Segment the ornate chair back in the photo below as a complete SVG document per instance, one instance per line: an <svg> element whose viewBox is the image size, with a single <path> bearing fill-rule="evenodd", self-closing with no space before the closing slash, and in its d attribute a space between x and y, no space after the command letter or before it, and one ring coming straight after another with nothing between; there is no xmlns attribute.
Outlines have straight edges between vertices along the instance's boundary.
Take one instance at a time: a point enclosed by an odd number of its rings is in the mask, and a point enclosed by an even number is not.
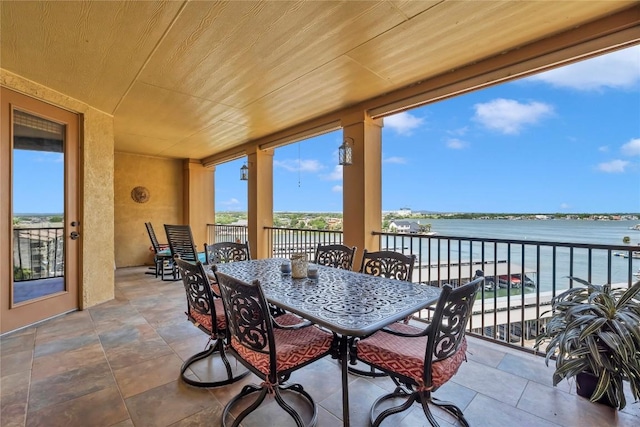
<svg viewBox="0 0 640 427"><path fill-rule="evenodd" d="M469 426L461 410L454 403L442 401L432 397L432 393L447 382L454 376L465 359L467 346L464 336L478 289L484 281L484 277L479 277L466 284L453 289L449 284L443 286L442 291L435 308L431 323L425 328L396 323L358 342L356 346L356 357L391 376L397 386L395 390L378 398L373 404L370 410L370 425L379 426L386 417L412 408L414 402L419 402L426 417L433 426L438 425L429 407L432 404L442 408L458 419L460 425ZM398 404L379 412L381 403L393 398L399 400Z"/></svg>
<svg viewBox="0 0 640 427"><path fill-rule="evenodd" d="M189 320L205 332L209 333L213 337L218 337L218 326L216 309L214 299L209 280L202 264L198 261L194 263L186 262L176 256L174 260L180 273L185 288L187 304L187 309L186 314Z"/></svg>
<svg viewBox="0 0 640 427"><path fill-rule="evenodd" d="M360 271L362 273L411 282L412 278L413 270L416 259L416 255L405 255L401 253L393 251L386 251L368 252L365 248L363 255Z"/></svg>
<svg viewBox="0 0 640 427"><path fill-rule="evenodd" d="M205 255L207 264L215 264L249 260L251 259L249 245L248 241L244 243L228 242L219 242L212 244L205 244Z"/></svg>
<svg viewBox="0 0 640 427"><path fill-rule="evenodd" d="M226 355L225 346L226 320L222 300L214 296L207 275L201 262L197 261L193 263L185 261L176 256L174 261L182 279L186 293L187 307L186 315L189 321L210 337L208 348L186 359L183 364L180 372L182 380L186 383L196 387L216 387L226 385L239 380L248 374L248 370L232 366ZM201 380L188 372L194 363L209 357L218 357L222 363L222 369L207 370L208 378Z"/></svg>
<svg viewBox="0 0 640 427"><path fill-rule="evenodd" d="M340 244L334 244L326 245L318 244L315 255L315 264L323 265L346 270L352 270L353 261L356 248L355 246L351 247Z"/></svg>
<svg viewBox="0 0 640 427"><path fill-rule="evenodd" d="M247 283L216 271L216 276L221 294L227 319L227 324L232 347L242 346L253 352L257 352L269 355L269 378L274 384L276 381L276 355L272 319L270 315L267 301L258 280Z"/></svg>
<svg viewBox="0 0 640 427"><path fill-rule="evenodd" d="M276 319L271 317L267 300L258 279L248 283L216 271L215 264L213 267L221 293L227 319L228 349L247 367L256 375L263 380L260 386L254 385L246 385L239 394L228 402L223 411L222 426L227 426L226 422L234 406L250 394L259 393L252 404L235 417L234 426L242 425L243 419L260 406L267 395L274 395L276 403L290 415L298 427L315 426L317 422L317 406L311 397L300 384L292 384L288 382L292 372L329 354L332 348L333 335L318 328L309 321L304 321L291 313L284 314ZM296 399L307 404L311 412L311 419L306 423L300 414L282 398L281 391L288 391L297 395Z"/></svg>
<svg viewBox="0 0 640 427"><path fill-rule="evenodd" d="M479 288L485 277L479 277L464 285L454 288L447 284L442 288L442 292L435 309L431 322L428 327L428 339L425 354L424 385L430 386L432 382L432 364L453 356L459 351L463 341L467 324L472 313L472 308Z"/></svg>

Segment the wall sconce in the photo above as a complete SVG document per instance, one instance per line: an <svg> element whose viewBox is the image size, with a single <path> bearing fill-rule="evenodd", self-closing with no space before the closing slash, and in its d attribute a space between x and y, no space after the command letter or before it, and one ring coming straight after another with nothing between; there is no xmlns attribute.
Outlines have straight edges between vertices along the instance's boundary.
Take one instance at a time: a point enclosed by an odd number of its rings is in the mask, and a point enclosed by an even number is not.
<svg viewBox="0 0 640 427"><path fill-rule="evenodd" d="M248 181L248 168L246 164L246 162L240 169L240 180L244 181Z"/></svg>
<svg viewBox="0 0 640 427"><path fill-rule="evenodd" d="M352 164L352 148L354 140L349 137L344 139L342 144L339 148L339 165L347 166Z"/></svg>

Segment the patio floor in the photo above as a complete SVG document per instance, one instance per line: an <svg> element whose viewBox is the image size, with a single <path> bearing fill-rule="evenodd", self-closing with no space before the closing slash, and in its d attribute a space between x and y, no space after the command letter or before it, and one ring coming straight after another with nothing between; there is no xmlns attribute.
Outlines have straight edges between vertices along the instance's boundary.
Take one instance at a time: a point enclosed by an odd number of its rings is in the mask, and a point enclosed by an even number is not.
<svg viewBox="0 0 640 427"><path fill-rule="evenodd" d="M245 384L257 380L250 376L230 386L207 390L188 387L178 377L182 361L205 347L207 337L187 321L184 312L186 305L182 282L164 282L145 274L146 267L119 269L116 273L116 299L84 311L72 313L2 337L0 341L0 426L177 426L220 425L221 409ZM436 396L457 403L472 426L640 426L640 403L634 403L629 395L627 408L620 412L576 396L574 385L565 381L555 388L551 386L552 368L546 367L542 358L469 337L468 360L451 381L436 392ZM290 380L303 384L319 405L319 427L342 426L340 372L337 362L327 357L296 372ZM351 426L368 426L368 411L373 399L394 387L388 378L368 379L350 376ZM256 416L242 424L246 427L256 425L282 426L288 420L276 405L271 402ZM407 413L396 415L382 425L415 427L428 424L417 405ZM454 419L441 411L435 411L442 426L450 426Z"/></svg>

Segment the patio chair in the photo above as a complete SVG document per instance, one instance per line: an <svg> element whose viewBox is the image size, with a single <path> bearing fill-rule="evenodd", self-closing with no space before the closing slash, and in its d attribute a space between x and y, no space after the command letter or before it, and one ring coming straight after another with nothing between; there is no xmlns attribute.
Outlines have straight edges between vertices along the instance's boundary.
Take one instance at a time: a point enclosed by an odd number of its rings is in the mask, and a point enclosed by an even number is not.
<svg viewBox="0 0 640 427"><path fill-rule="evenodd" d="M244 243L230 242L219 242L212 244L204 244L204 250L207 264L211 265L212 264L251 260L249 245L248 241Z"/></svg>
<svg viewBox="0 0 640 427"><path fill-rule="evenodd" d="M170 249L168 244L160 244L158 240L152 225L151 222L146 222L145 224L154 252L154 264L155 274L156 279L160 275L162 280L164 280L165 267L165 263L169 262L170 263L172 262L172 258Z"/></svg>
<svg viewBox="0 0 640 427"><path fill-rule="evenodd" d="M438 400L432 394L455 375L466 356L467 343L465 337L465 331L478 290L484 281L484 277L479 277L466 284L455 289L446 284L438 301L430 324L424 329L400 323L397 323L355 343L355 354L358 359L388 374L396 384L395 390L391 393L381 396L373 404L370 411L370 421L372 426L377 427L388 416L412 408L413 402L419 402L431 426L439 426L429 408L429 403L441 407L455 417L464 427L469 425L460 409L452 403ZM376 412L384 401L397 398L405 400L401 404L385 409L374 418Z"/></svg>
<svg viewBox="0 0 640 427"><path fill-rule="evenodd" d="M323 245L319 243L316 249L314 263L319 265L328 266L336 268L340 268L346 270L352 270L353 261L356 248L355 246L351 247L340 244Z"/></svg>
<svg viewBox="0 0 640 427"><path fill-rule="evenodd" d="M225 335L227 324L221 299L214 297L202 263L198 261L195 264L181 260L177 255L174 260L182 278L186 293L187 307L186 315L188 320L209 336L206 349L188 358L182 365L180 372L181 378L185 383L197 387L216 387L232 383L242 378L250 372L245 369L239 372L234 362L235 370L230 364L225 351ZM218 355L224 367L224 376L219 379L214 379L207 381L199 381L186 376L185 373L195 362ZM213 358L209 363L214 364Z"/></svg>
<svg viewBox="0 0 640 427"><path fill-rule="evenodd" d="M222 425L227 426L226 422L232 408L247 398L256 392L258 396L251 402L247 401L248 406L237 415L232 425L236 427L253 411L260 406L268 394L273 394L278 405L292 417L298 427L315 426L317 422L317 407L311 396L298 384L284 385L293 372L329 354L333 340L333 334L324 331L292 314L285 314L275 319L270 315L266 298L258 280L248 283L215 271L215 264L214 269L221 292L228 323L228 351L234 354L240 362L261 379L262 383L258 385L250 384L245 386L240 393L229 401L223 410ZM301 414L283 399L283 392L292 393L298 405L307 404L311 410L310 420L305 423Z"/></svg>
<svg viewBox="0 0 640 427"><path fill-rule="evenodd" d="M194 243L190 225L172 225L164 224L164 226L173 260L177 255L181 260L195 264L198 261L205 264L206 260L205 252L197 252L196 246ZM174 279L178 272L174 263Z"/></svg>
<svg viewBox="0 0 640 427"><path fill-rule="evenodd" d="M416 259L416 255L405 255L401 253L393 251L384 251L370 252L365 249L363 255L360 271L362 273L399 280L407 281L411 282L414 266Z"/></svg>
<svg viewBox="0 0 640 427"><path fill-rule="evenodd" d="M382 251L370 252L364 249L360 272L366 274L411 282L413 270L416 259L416 255L405 255L401 253L393 251ZM382 377L387 375L385 373L377 371L372 367L366 370L358 368L363 365L352 359L349 371L354 374L367 377ZM405 323L408 323L410 316L405 319Z"/></svg>

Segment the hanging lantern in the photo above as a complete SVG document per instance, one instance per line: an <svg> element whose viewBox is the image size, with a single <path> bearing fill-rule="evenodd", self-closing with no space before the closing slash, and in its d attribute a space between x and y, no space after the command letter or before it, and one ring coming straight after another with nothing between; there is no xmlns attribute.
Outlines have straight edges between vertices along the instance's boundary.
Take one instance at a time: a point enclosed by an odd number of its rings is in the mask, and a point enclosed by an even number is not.
<svg viewBox="0 0 640 427"><path fill-rule="evenodd" d="M244 164L240 169L240 174L241 172L240 179L240 180L244 181L248 181L248 168L246 164Z"/></svg>
<svg viewBox="0 0 640 427"><path fill-rule="evenodd" d="M352 164L352 149L353 139L348 137L343 141L343 143L339 148L339 165L347 166Z"/></svg>

